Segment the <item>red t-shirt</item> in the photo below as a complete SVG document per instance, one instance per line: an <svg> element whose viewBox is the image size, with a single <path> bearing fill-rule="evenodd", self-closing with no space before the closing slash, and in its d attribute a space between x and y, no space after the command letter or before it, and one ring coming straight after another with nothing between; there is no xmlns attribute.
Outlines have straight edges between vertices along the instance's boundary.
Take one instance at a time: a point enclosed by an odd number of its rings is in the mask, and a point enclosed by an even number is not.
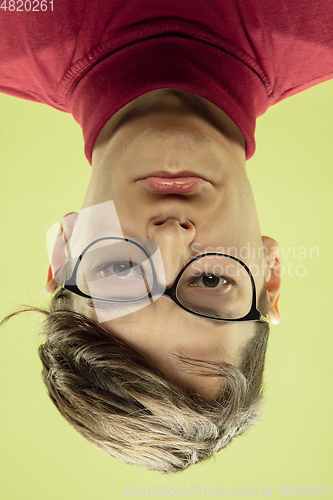
<svg viewBox="0 0 333 500"><path fill-rule="evenodd" d="M100 131L111 116L126 104L143 94L159 88L178 88L193 92L207 99L225 111L241 130L246 140L246 155L249 159L255 151L254 135L256 119L271 105L287 97L333 77L333 2L329 0L96 0L34 0L23 2L16 0L0 1L0 92L30 100L45 103L62 111L71 113L83 130L86 157L91 164L93 145Z"/></svg>

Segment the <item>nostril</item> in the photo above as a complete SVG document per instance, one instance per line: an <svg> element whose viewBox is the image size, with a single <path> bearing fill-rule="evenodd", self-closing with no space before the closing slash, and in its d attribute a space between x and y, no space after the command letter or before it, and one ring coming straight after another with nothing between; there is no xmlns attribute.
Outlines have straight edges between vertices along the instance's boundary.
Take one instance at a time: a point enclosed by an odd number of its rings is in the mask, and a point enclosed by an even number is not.
<svg viewBox="0 0 333 500"><path fill-rule="evenodd" d="M176 221L177 221L179 225L183 228L187 230L192 228L193 226L193 224L191 222L187 220L181 223L178 219L172 219ZM160 219L154 220L154 224L155 226L159 226L164 224L170 220L173 220L168 218L169 219Z"/></svg>
<svg viewBox="0 0 333 500"><path fill-rule="evenodd" d="M193 226L193 225L190 221L186 221L182 223L181 222L180 226L187 230L192 228Z"/></svg>

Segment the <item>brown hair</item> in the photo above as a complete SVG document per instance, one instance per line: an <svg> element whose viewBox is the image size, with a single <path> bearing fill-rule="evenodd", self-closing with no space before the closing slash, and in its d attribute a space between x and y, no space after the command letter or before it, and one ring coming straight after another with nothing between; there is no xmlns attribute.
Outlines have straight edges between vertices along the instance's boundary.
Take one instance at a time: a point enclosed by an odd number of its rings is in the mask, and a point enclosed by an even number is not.
<svg viewBox="0 0 333 500"><path fill-rule="evenodd" d="M94 321L76 311L70 293L66 291L59 291L52 300L50 312L40 309L30 308L23 311L36 311L46 315L42 330L47 339L39 348L39 355L43 365L42 377L51 399L64 418L84 437L95 446L107 454L146 468L166 473L182 471L191 465L209 458L230 443L233 438L242 433L257 420L262 398L262 381L269 328L268 324L255 323L255 335L244 348L240 370L226 363L210 363L183 357L179 357L189 368L196 367L194 373L204 376L219 376L223 381L219 398L214 402L207 402L201 395L187 393L171 383L141 355L121 340L103 329ZM257 307L263 312L267 307L267 294L265 286ZM17 314L7 316L4 321Z"/></svg>

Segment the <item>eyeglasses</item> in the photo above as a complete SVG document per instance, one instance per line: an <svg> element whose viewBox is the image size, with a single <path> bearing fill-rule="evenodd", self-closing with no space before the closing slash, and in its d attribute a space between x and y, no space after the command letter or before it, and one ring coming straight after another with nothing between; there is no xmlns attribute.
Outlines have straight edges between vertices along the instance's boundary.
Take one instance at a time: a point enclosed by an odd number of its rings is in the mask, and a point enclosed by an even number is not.
<svg viewBox="0 0 333 500"><path fill-rule="evenodd" d="M188 313L204 318L227 322L250 321L269 322L268 316L260 313L256 307L256 289L254 279L247 265L235 257L220 253L210 253L198 255L187 263L179 273L172 286L166 289L161 271L157 272L154 263L154 254L158 248L156 241L145 239L135 240L117 237L104 237L96 240L89 244L75 261L71 276L60 286L77 295L103 304L104 311L110 304L113 311L118 308L121 313L112 317L119 317L145 306L143 300L147 305L161 296L167 296ZM123 308L131 304L130 311L126 313Z"/></svg>

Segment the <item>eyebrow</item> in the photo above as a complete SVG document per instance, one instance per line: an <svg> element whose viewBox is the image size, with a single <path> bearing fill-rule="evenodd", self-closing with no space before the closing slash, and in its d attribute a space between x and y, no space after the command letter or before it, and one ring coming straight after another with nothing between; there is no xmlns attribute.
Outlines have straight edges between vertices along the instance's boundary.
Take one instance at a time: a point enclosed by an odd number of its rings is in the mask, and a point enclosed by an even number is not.
<svg viewBox="0 0 333 500"><path fill-rule="evenodd" d="M218 317L220 317L218 313L214 310L208 307L204 306L197 306L183 301L182 303L187 307L195 312L197 312L206 316L211 315ZM211 318L203 318L203 317L199 318L210 323L211 325L214 324L214 326L225 326L231 322L225 321L217 321ZM110 303L100 302L97 307L103 310L108 310L117 308L117 305L115 308L114 304ZM94 304L93 300L85 298L86 303L89 308L95 309L96 307ZM235 317L235 314L238 314L238 311L230 311L225 313L227 317L228 315L231 319Z"/></svg>
<svg viewBox="0 0 333 500"><path fill-rule="evenodd" d="M193 305L193 304L182 301L182 304L186 306L187 308L192 310L193 312L197 312L206 316L211 315L209 316L214 316L218 318L220 318L220 316L216 310L210 308L205 306ZM200 318L210 322L211 325L212 323L216 326L224 326L228 324L230 322L224 321L217 321L211 318ZM239 315L238 311L228 311L230 312L226 312L225 316L230 317L230 319L234 319L237 314Z"/></svg>
<svg viewBox="0 0 333 500"><path fill-rule="evenodd" d="M108 302L104 301L100 301L96 300L95 302L91 299L85 298L87 306L93 309L99 309L104 311L108 311L112 310L119 309L119 304L117 303Z"/></svg>
<svg viewBox="0 0 333 500"><path fill-rule="evenodd" d="M213 324L215 326L220 326L218 327L224 326L230 323L231 322L223 321L217 321L213 319L209 318L200 318L208 322L212 325Z"/></svg>

